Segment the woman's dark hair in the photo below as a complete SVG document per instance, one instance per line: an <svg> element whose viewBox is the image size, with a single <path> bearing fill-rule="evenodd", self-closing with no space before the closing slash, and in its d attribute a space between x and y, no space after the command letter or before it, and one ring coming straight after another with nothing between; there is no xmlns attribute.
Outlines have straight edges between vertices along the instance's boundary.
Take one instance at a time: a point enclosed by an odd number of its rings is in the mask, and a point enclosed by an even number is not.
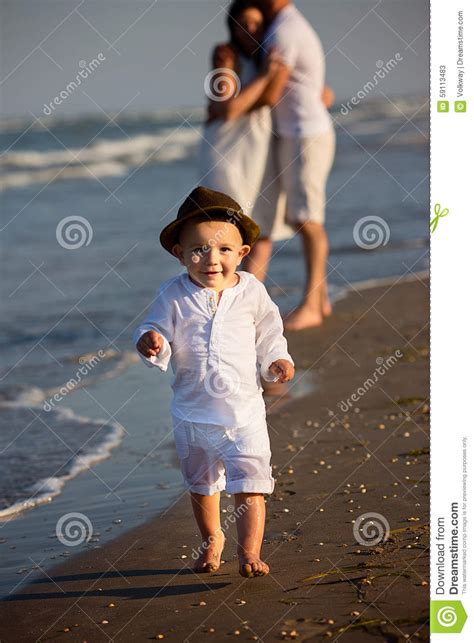
<svg viewBox="0 0 474 643"><path fill-rule="evenodd" d="M264 27L266 30L267 22L259 0L234 0L227 10L227 25L230 35L230 42L240 51L240 47L235 37L235 30L239 17L243 11L249 8L256 8L261 11L264 18Z"/></svg>

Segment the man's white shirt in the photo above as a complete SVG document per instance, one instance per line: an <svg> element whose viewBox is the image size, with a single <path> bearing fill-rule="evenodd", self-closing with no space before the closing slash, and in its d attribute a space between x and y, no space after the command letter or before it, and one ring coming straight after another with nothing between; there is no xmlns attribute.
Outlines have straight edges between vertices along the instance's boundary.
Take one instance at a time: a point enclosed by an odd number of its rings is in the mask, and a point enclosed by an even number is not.
<svg viewBox="0 0 474 643"><path fill-rule="evenodd" d="M276 49L285 65L291 69L291 74L277 105L273 109L277 132L280 136L306 138L327 131L333 123L320 97L324 86L325 66L324 52L318 36L310 24L294 5L290 4L279 12L267 30L263 43L263 48L266 53L272 48Z"/></svg>

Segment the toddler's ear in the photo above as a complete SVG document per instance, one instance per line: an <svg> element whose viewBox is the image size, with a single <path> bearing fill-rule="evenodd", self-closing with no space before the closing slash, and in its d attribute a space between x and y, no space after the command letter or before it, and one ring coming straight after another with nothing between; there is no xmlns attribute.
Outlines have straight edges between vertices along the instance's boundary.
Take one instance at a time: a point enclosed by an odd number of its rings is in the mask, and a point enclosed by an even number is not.
<svg viewBox="0 0 474 643"><path fill-rule="evenodd" d="M180 244L175 244L172 248L172 253L180 262L180 263L184 265L184 256L182 248Z"/></svg>
<svg viewBox="0 0 474 643"><path fill-rule="evenodd" d="M239 252L240 257L240 261L247 255L248 255L251 249L250 245L246 245L248 244L242 246Z"/></svg>

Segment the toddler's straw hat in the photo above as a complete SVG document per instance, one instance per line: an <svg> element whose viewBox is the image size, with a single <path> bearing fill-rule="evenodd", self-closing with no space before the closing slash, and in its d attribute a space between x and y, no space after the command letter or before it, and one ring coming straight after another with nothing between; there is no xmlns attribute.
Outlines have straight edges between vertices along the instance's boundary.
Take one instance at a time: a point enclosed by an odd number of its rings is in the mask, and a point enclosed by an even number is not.
<svg viewBox="0 0 474 643"><path fill-rule="evenodd" d="M205 214L211 222L218 215L227 214L229 222L235 224L241 232L244 244L248 244L252 247L258 239L260 232L259 226L249 217L245 215L240 205L228 195L199 185L190 194L179 208L176 219L166 226L160 234L160 242L165 249L172 254L172 248L178 242L180 229L187 221Z"/></svg>

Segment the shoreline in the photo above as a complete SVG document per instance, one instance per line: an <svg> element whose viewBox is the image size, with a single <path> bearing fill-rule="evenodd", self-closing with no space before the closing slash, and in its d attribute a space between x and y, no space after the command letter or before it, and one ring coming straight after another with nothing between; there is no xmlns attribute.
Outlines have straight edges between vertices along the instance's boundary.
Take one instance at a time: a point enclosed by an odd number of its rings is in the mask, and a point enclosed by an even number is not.
<svg viewBox="0 0 474 643"><path fill-rule="evenodd" d="M332 318L320 329L287 334L291 353L300 368L310 370L321 385L306 397L289 401L268 417L277 485L273 495L267 498L267 522L263 556L271 566L270 577L244 580L239 576L230 536L223 557L226 561L215 575L195 575L190 568L192 561L185 557L198 542L189 501L185 494L156 517L95 549L78 554L52 571L52 579L45 571L37 580L1 604L2 622L14 624L2 634L2 641L50 640L67 636L78 641L153 639L159 633L179 641L226 635L239 629L246 638L291 639L293 629L301 640L330 634L352 641L366 640L368 634L380 639L417 631L421 641L427 639L427 624L419 622L420 611L428 619L428 558L425 550L429 503L425 480L427 473L426 401L428 394L427 332L424 324L428 319L426 282L416 275L410 279L394 277L390 286L361 287L337 302ZM354 541L352 520L373 510L387 518L391 535L370 549ZM380 386L368 390L346 415L338 407L374 369L378 357L384 359L398 349L404 356L384 375ZM268 601L268 613L261 613L261 599ZM230 504L224 493L221 506ZM411 592L409 605L405 604L407 592ZM216 632L202 633L212 627Z"/></svg>

